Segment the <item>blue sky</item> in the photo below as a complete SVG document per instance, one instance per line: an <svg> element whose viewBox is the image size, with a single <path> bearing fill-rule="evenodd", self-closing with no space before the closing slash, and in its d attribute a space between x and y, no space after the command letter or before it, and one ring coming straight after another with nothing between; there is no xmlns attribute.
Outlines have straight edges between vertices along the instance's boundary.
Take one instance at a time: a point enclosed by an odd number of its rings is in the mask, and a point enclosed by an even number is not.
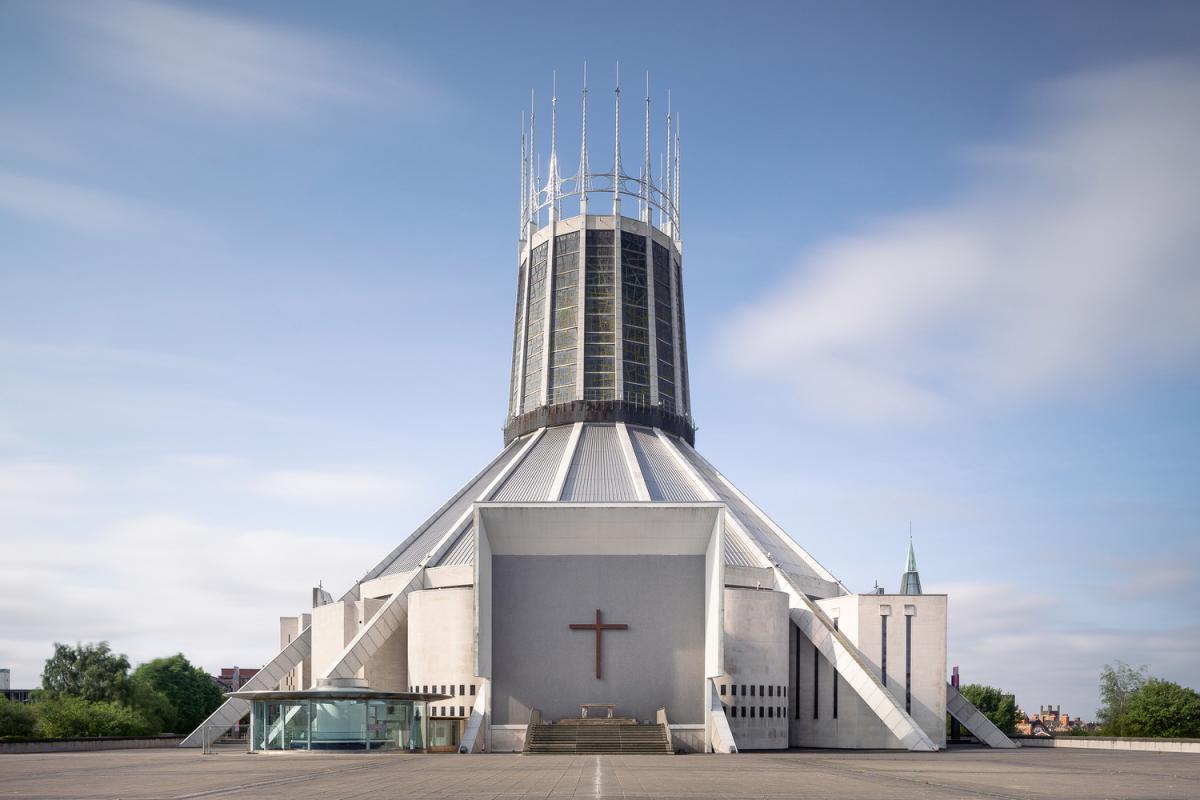
<svg viewBox="0 0 1200 800"><path fill-rule="evenodd" d="M136 661L180 650L208 668L261 663L275 645L274 616L302 611L317 579L339 592L405 536L500 447L510 353L520 122L532 86L543 101L558 68L564 169L575 165L580 64L591 63L593 166L611 164L610 79L618 59L625 75L626 151L640 154L642 71L650 70L657 115L668 87L682 119L684 224L690 358L699 449L851 588L897 587L911 519L926 590L950 592L950 659L965 677L1013 690L1026 710L1048 702L1090 717L1101 665L1119 658L1200 686L1200 498L1200 273L1194 257L1200 242L1200 11L1193 3L973 4L611 4L601 9L561 4L51 3L8 2L0 11L0 211L0 660L19 685L34 685L52 641L107 639ZM539 108L539 141L549 142L545 104Z"/></svg>

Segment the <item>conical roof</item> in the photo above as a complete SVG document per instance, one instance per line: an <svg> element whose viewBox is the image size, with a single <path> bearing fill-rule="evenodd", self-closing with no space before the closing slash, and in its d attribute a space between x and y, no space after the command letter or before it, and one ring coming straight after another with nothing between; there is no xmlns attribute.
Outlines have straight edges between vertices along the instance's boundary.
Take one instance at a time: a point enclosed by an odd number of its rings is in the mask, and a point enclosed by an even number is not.
<svg viewBox="0 0 1200 800"><path fill-rule="evenodd" d="M363 577L363 581L409 571L423 565L428 567L470 564L473 558L473 502L653 503L722 502L728 507L725 562L735 566L764 567L776 564L792 575L810 580L814 595L829 596L846 593L840 582L735 487L683 439L654 428L616 423L578 423L541 429L509 443L500 454L392 552Z"/></svg>
<svg viewBox="0 0 1200 800"><path fill-rule="evenodd" d="M910 533L905 571L902 576L901 583L900 594L909 595L918 595L922 594L921 584L916 562L912 538Z"/></svg>

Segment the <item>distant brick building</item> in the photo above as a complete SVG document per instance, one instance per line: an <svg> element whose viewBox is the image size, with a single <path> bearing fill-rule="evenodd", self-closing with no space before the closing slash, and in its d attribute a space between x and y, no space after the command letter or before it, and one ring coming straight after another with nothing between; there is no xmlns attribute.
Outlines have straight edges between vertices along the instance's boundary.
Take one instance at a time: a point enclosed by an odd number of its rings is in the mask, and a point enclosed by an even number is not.
<svg viewBox="0 0 1200 800"><path fill-rule="evenodd" d="M243 687L259 670L256 668L246 668L232 667L230 668L222 668L219 675L212 676L215 683L225 691L237 691Z"/></svg>
<svg viewBox="0 0 1200 800"><path fill-rule="evenodd" d="M1042 735L1046 736L1069 733L1072 728L1078 727L1083 723L1078 719L1073 719L1067 714L1061 713L1061 706L1039 706L1039 712L1016 724L1017 732L1024 735Z"/></svg>

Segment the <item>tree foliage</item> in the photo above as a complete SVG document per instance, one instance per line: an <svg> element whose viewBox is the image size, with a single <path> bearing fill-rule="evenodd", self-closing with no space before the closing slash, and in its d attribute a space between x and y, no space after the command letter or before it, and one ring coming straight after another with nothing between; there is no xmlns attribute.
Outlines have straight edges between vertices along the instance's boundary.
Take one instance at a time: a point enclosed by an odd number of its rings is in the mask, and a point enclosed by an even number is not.
<svg viewBox="0 0 1200 800"><path fill-rule="evenodd" d="M34 736L36 731L36 718L32 709L26 704L13 702L4 697L0 697L0 738L8 737L25 738Z"/></svg>
<svg viewBox="0 0 1200 800"><path fill-rule="evenodd" d="M139 666L133 674L133 682L142 683L166 697L174 713L171 718L163 721L164 729L176 732L188 732L199 726L208 715L220 705L223 699L222 693L205 671L192 665L182 653L170 657L155 659Z"/></svg>
<svg viewBox="0 0 1200 800"><path fill-rule="evenodd" d="M42 735L51 738L95 737L100 736L141 736L154 734L153 725L132 708L114 701L91 701L76 697L63 695L54 698L46 697L33 705Z"/></svg>
<svg viewBox="0 0 1200 800"><path fill-rule="evenodd" d="M131 675L128 657L113 652L107 642L70 645L55 643L53 655L47 661L43 674L38 706L45 704L44 736L147 735L167 730L186 732L198 726L222 701L222 693L205 672L194 666L181 654L153 660L139 666ZM102 730L121 731L117 733L95 733Z"/></svg>
<svg viewBox="0 0 1200 800"><path fill-rule="evenodd" d="M135 673L130 680L130 697L129 706L143 717L150 725L154 733L174 730L174 724L177 717L176 711L168 697L152 685L149 681Z"/></svg>
<svg viewBox="0 0 1200 800"><path fill-rule="evenodd" d="M1100 677L1100 692L1101 706L1097 713L1097 719L1101 724L1104 734L1112 736L1129 736L1134 735L1126 730L1125 714L1129 701L1147 682L1147 667L1143 665L1136 668L1118 660L1114 666L1105 664Z"/></svg>
<svg viewBox="0 0 1200 800"><path fill-rule="evenodd" d="M1185 738L1200 737L1200 693L1176 683L1147 676L1147 667L1134 668L1117 660L1115 667L1106 664L1101 674L1100 687L1102 706L1098 713L1103 733L1110 736Z"/></svg>
<svg viewBox="0 0 1200 800"><path fill-rule="evenodd" d="M960 692L995 725L1006 734L1014 734L1016 724L1022 719L1022 715L1016 704L1014 695L1008 694L997 688L979 684L969 684L960 688Z"/></svg>
<svg viewBox="0 0 1200 800"><path fill-rule="evenodd" d="M98 643L77 644L73 647L55 642L53 655L46 662L42 677L42 696L48 699L72 697L90 701L128 702L131 690L128 675L130 665L126 655L112 653L108 643L103 641Z"/></svg>

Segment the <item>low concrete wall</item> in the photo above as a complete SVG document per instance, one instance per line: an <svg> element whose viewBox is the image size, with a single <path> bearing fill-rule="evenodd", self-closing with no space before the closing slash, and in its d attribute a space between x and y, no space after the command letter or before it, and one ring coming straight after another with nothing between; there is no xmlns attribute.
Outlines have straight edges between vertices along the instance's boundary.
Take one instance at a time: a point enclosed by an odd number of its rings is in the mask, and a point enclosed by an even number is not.
<svg viewBox="0 0 1200 800"><path fill-rule="evenodd" d="M1131 751L1178 752L1200 754L1200 739L1165 739L1076 736L1050 737L1018 736L1012 738L1024 747L1044 747Z"/></svg>
<svg viewBox="0 0 1200 800"><path fill-rule="evenodd" d="M102 737L67 739L32 739L0 742L0 754L31 753L159 748L177 747L184 739L184 735L164 735L152 737Z"/></svg>
<svg viewBox="0 0 1200 800"><path fill-rule="evenodd" d="M516 752L523 752L527 729L527 725L521 725L509 724L507 725L491 725L491 752L497 753Z"/></svg>
<svg viewBox="0 0 1200 800"><path fill-rule="evenodd" d="M672 741L672 748L677 751L682 750L689 753L704 753L704 724L672 724L669 725Z"/></svg>

